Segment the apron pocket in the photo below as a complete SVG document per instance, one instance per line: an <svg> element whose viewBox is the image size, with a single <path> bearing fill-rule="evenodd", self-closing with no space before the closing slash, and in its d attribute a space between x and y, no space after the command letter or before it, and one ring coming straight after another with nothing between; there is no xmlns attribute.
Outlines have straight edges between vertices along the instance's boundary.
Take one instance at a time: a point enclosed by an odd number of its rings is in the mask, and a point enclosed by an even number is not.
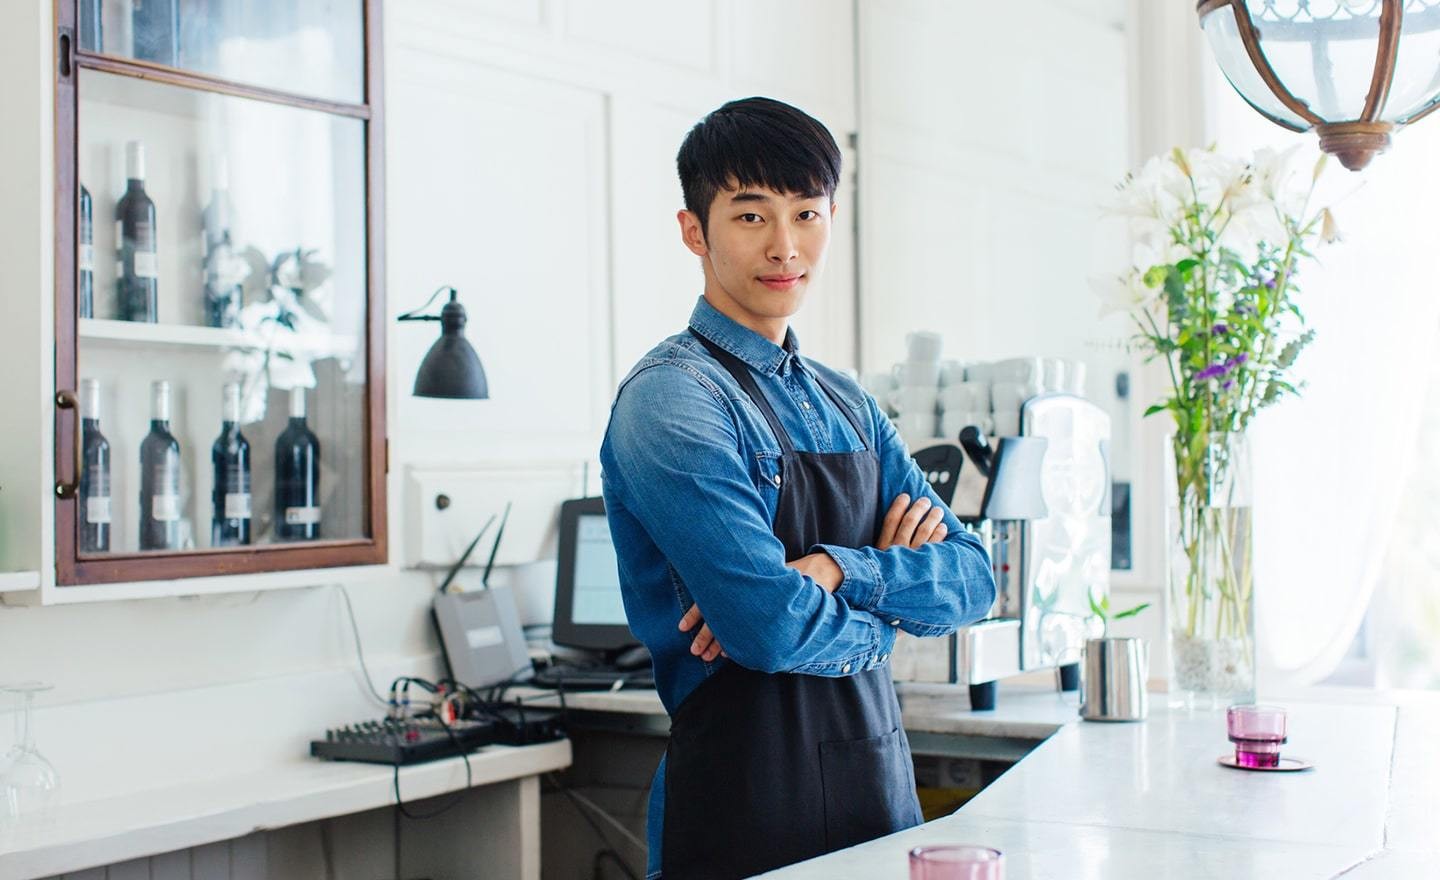
<svg viewBox="0 0 1440 880"><path fill-rule="evenodd" d="M855 845L917 824L915 807L916 801L910 757L902 732L898 727L885 735L863 739L820 743L819 747L823 787L827 852Z"/></svg>

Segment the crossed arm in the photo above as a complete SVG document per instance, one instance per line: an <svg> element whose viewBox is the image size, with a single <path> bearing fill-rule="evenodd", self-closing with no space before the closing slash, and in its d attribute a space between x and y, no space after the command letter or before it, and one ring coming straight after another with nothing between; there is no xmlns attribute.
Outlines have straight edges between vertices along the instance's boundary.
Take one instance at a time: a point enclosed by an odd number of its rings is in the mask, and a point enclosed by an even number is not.
<svg viewBox="0 0 1440 880"><path fill-rule="evenodd" d="M943 508L935 506L924 496L912 501L908 494L902 493L891 504L882 523L875 545L878 550L900 547L918 548L927 543L944 541L949 529L943 521ZM817 586L831 594L843 583L843 571L828 553L820 551L784 563L813 580ZM691 643L690 652L709 663L719 656L728 656L704 619L702 611L697 602L688 609L679 622L678 630L689 633L697 624L701 627Z"/></svg>

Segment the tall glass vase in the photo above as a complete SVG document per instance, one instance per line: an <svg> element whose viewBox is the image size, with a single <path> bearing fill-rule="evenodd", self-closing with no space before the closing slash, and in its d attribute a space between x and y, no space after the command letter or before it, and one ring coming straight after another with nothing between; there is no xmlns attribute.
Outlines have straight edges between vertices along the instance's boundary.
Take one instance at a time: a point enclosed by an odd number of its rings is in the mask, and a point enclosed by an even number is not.
<svg viewBox="0 0 1440 880"><path fill-rule="evenodd" d="M1249 447L1244 433L1213 433L1188 439L1178 436L1169 439L1168 572L1168 616L1171 662L1170 705L1211 709L1253 700L1255 691L1255 656L1253 594L1252 488Z"/></svg>

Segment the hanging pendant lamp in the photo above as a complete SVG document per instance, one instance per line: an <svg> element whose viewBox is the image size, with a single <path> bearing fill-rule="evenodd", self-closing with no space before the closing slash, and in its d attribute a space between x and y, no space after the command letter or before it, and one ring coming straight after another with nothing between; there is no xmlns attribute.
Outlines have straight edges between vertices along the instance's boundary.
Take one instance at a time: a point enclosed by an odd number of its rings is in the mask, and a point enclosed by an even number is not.
<svg viewBox="0 0 1440 880"><path fill-rule="evenodd" d="M1222 72L1244 100L1269 120L1296 133L1316 129L1322 151L1336 156L1345 167L1357 171L1390 145L1390 134L1440 108L1440 0L1201 0L1196 4L1200 22Z"/></svg>

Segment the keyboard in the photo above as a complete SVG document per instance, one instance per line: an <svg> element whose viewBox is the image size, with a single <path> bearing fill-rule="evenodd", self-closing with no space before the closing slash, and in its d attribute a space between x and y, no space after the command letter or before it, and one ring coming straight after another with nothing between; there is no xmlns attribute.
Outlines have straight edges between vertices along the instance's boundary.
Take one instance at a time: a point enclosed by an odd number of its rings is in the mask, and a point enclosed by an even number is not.
<svg viewBox="0 0 1440 880"><path fill-rule="evenodd" d="M643 669L626 671L601 668L550 666L538 671L527 684L535 687L582 691L625 689L654 689L653 669Z"/></svg>

